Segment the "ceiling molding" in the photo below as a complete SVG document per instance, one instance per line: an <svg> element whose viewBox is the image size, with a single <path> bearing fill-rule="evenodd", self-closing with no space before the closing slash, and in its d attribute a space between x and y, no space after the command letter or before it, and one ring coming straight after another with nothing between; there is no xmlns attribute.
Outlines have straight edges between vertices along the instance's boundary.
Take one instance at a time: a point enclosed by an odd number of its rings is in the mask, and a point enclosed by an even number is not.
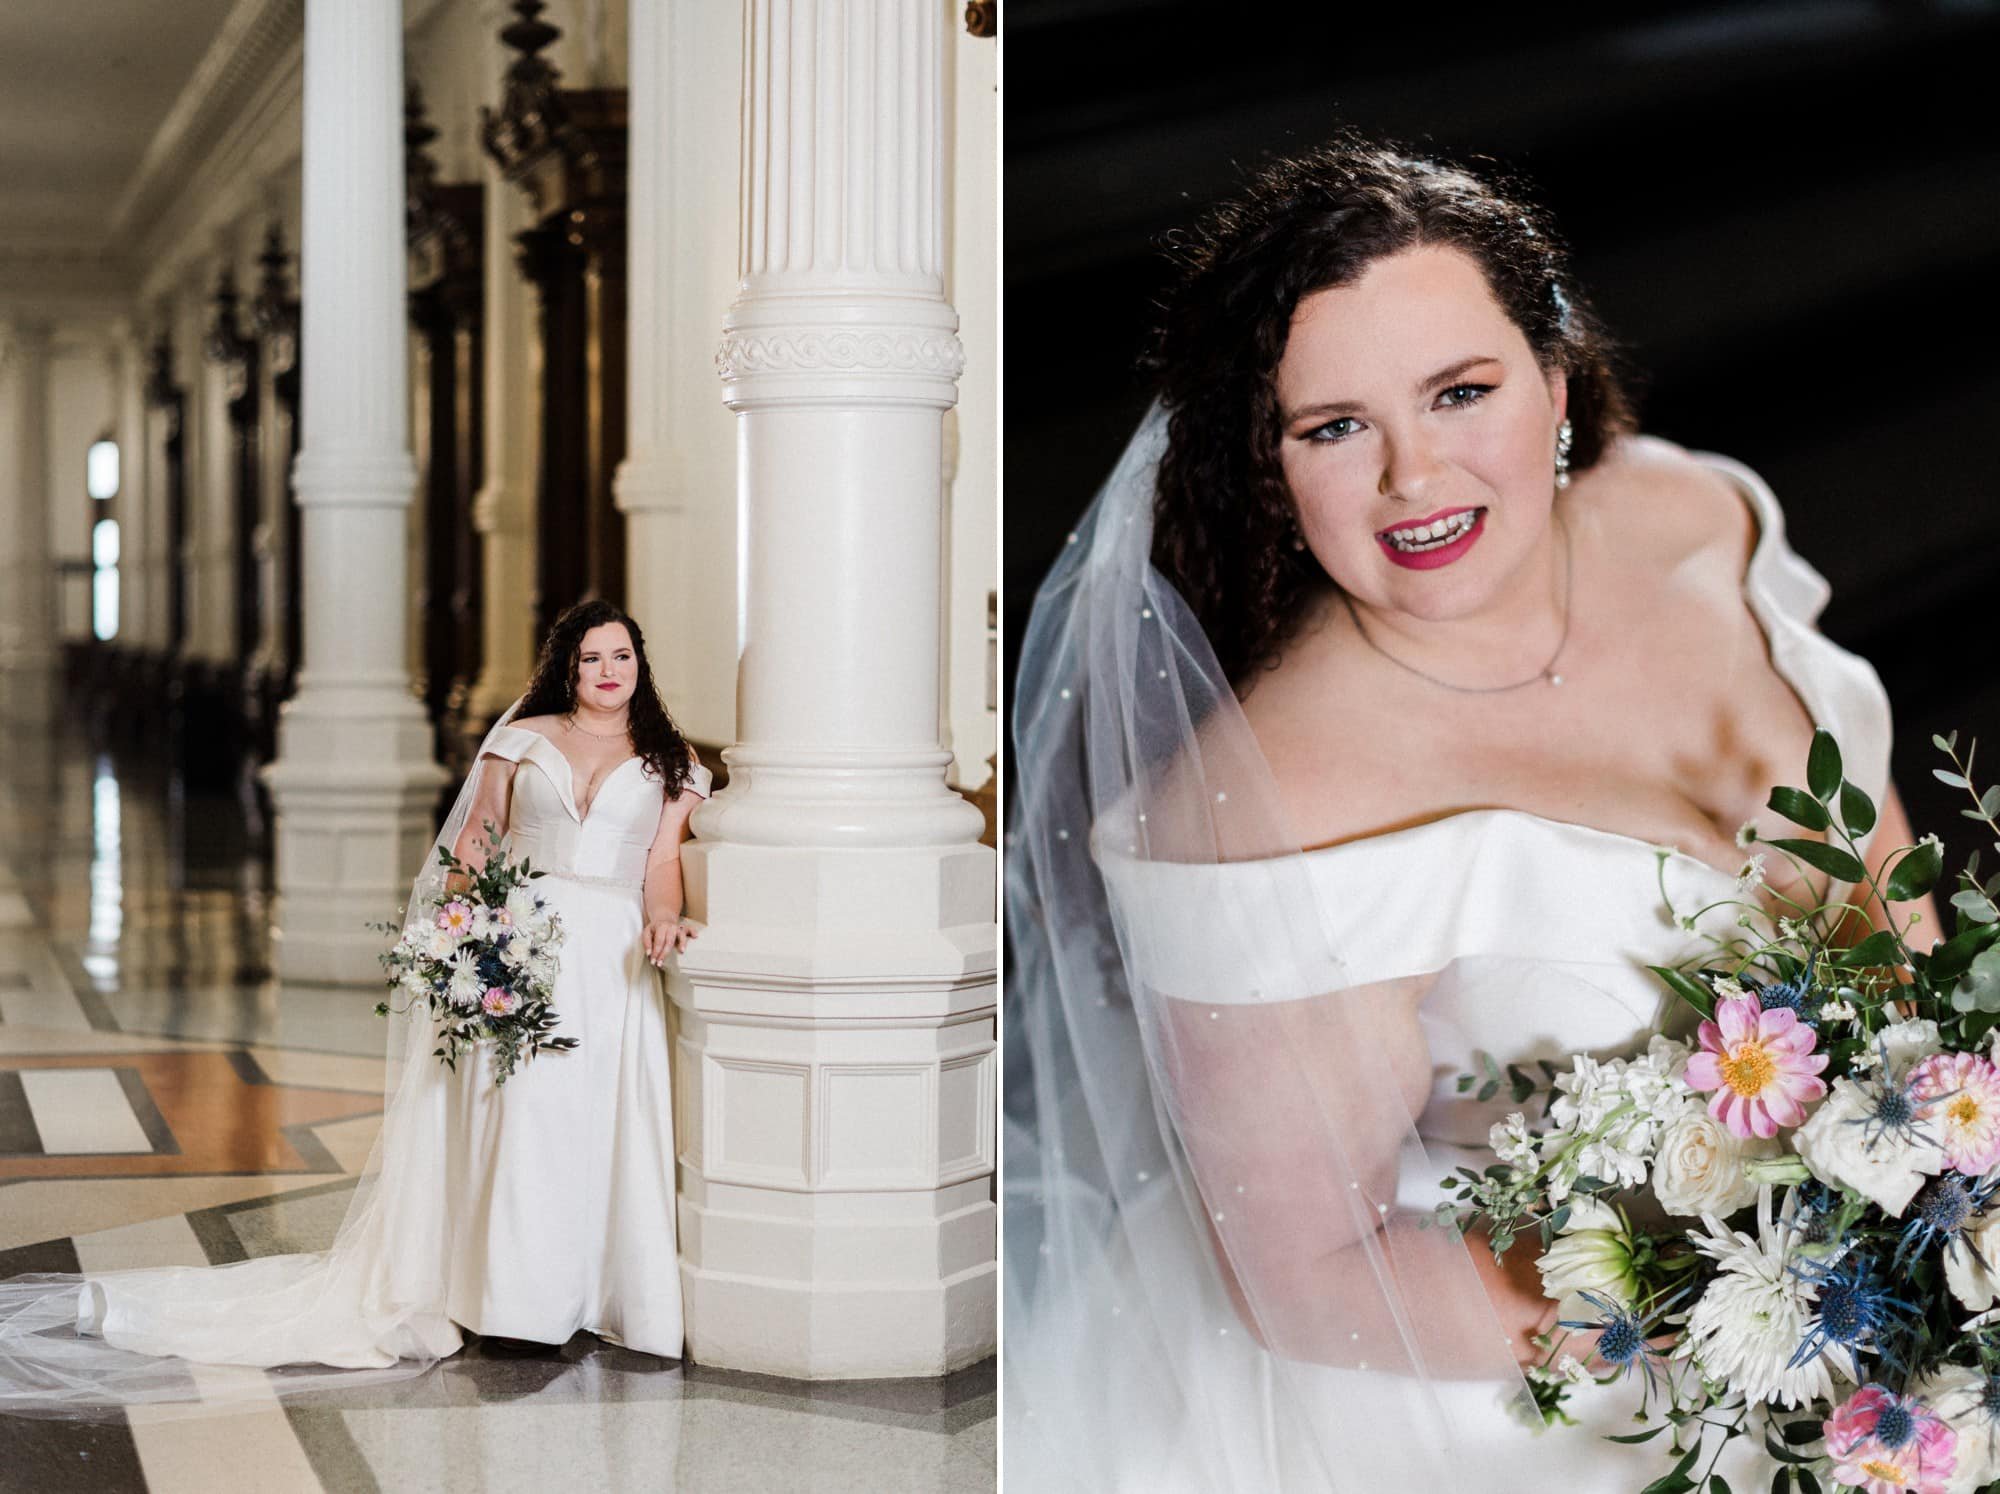
<svg viewBox="0 0 2000 1494"><path fill-rule="evenodd" d="M156 223L215 152L288 54L296 54L302 44L305 0L238 0L150 143L133 178L112 208L109 226L114 243L134 236L134 226Z"/></svg>

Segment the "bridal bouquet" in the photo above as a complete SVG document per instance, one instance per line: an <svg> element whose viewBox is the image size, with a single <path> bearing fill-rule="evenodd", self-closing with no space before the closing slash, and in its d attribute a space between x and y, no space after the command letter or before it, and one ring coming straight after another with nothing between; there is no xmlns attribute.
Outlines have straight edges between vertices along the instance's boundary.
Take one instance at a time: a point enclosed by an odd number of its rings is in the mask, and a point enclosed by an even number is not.
<svg viewBox="0 0 2000 1494"><path fill-rule="evenodd" d="M542 873L505 857L495 825L484 824L491 850L483 868L475 872L442 846L437 854L448 872L465 878L465 890L444 892L433 898L424 918L406 929L392 923L376 926L401 937L380 957L392 986L416 1001L426 1002L438 1024L440 1045L432 1054L455 1072L457 1060L476 1043L492 1044L496 1084L503 1084L521 1061L543 1051L575 1049L576 1038L549 1036L558 1022L551 996L564 932L560 918L531 885ZM377 1015L389 1015L389 1002L377 1004Z"/></svg>
<svg viewBox="0 0 2000 1494"><path fill-rule="evenodd" d="M1776 1464L1772 1494L1816 1494L1827 1485L1946 1494L2000 1491L2000 1075L2000 874L1980 882L1976 853L1957 878L1955 932L1922 951L1899 909L1940 883L1943 849L1934 836L1889 858L1879 879L1858 854L1877 809L1843 774L1837 742L1822 730L1811 747L1806 789L1775 789L1769 807L1819 838L1773 839L1762 845L1852 885L1862 902L1807 907L1780 897L1777 918L1744 900L1735 935L1683 968L1653 967L1687 1018L1687 1041L1657 1032L1637 1057L1502 1071L1491 1058L1459 1084L1489 1101L1508 1085L1521 1109L1491 1129L1495 1164L1448 1179L1438 1223L1488 1231L1496 1257L1532 1236L1545 1293L1557 1302L1557 1326L1535 1340L1546 1356L1527 1376L1545 1422L1565 1421L1564 1397L1586 1378L1631 1385L1640 1429L1612 1441L1660 1444L1671 1463L1643 1494L1730 1494L1714 1463L1730 1438L1757 1436ZM1934 739L1953 764L1936 775L1974 799L1966 813L2000 840L2000 785L1978 793L1953 738ZM1763 855L1752 856L1737 886L1745 894L1762 882ZM1693 931L1709 909L1676 920Z"/></svg>

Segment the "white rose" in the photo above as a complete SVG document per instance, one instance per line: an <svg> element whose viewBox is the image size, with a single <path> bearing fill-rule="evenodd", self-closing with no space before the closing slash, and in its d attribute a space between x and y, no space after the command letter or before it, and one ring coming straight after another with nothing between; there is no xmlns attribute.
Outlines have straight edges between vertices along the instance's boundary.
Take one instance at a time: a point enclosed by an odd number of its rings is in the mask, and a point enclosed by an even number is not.
<svg viewBox="0 0 2000 1494"><path fill-rule="evenodd" d="M1990 1309L2000 1297L2000 1276L1996 1276L1994 1267L2000 1267L2000 1211L1980 1213L1967 1223L1960 1239L1944 1252L1946 1278L1949 1288L1962 1304L1978 1313Z"/></svg>
<svg viewBox="0 0 2000 1494"><path fill-rule="evenodd" d="M1970 1494L2000 1476L2000 1439L1994 1438L1992 1425L1982 1407L1985 1378L1978 1369L1947 1364L1912 1387L1913 1393L1938 1414L1957 1435L1956 1464L1944 1488L1945 1494Z"/></svg>
<svg viewBox="0 0 2000 1494"><path fill-rule="evenodd" d="M1944 1046L1937 1023L1930 1020L1913 1020L1890 1025L1882 1029L1869 1045L1871 1053L1886 1050L1892 1072L1899 1078L1904 1077L1917 1062L1943 1051Z"/></svg>
<svg viewBox="0 0 2000 1494"><path fill-rule="evenodd" d="M1638 1284L1632 1261L1632 1243L1615 1211L1596 1199L1582 1199L1573 1204L1570 1218L1537 1263L1545 1296L1557 1301L1559 1318L1595 1318L1599 1314L1581 1299L1581 1292L1591 1291L1621 1307L1629 1306L1637 1296Z"/></svg>
<svg viewBox="0 0 2000 1494"><path fill-rule="evenodd" d="M430 958L441 960L448 958L458 947L460 941L449 929L434 927L430 931L423 947L425 952Z"/></svg>
<svg viewBox="0 0 2000 1494"><path fill-rule="evenodd" d="M1667 1127L1656 1150L1653 1189L1660 1206L1669 1214L1690 1217L1712 1214L1722 1218L1756 1201L1757 1185L1745 1175L1744 1164L1752 1158L1773 1156L1779 1148L1776 1139L1737 1138L1703 1108L1691 1108Z"/></svg>
<svg viewBox="0 0 2000 1494"><path fill-rule="evenodd" d="M1868 1121L1875 1105L1870 1092L1850 1078L1836 1080L1829 1095L1793 1135L1793 1146L1817 1178L1828 1185L1849 1187L1897 1218L1929 1176L1944 1170L1944 1151L1935 1141L1913 1141L1909 1133L1878 1127Z"/></svg>

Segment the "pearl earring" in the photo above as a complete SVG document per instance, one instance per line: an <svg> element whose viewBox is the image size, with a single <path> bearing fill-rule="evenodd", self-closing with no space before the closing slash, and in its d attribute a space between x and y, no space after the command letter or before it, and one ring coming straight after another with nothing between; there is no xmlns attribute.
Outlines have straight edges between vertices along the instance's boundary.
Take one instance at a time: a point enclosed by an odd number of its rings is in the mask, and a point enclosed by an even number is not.
<svg viewBox="0 0 2000 1494"><path fill-rule="evenodd" d="M1567 489L1571 483L1571 475L1569 469L1569 456L1573 442L1573 429L1570 421L1566 419L1558 426L1555 460L1555 486L1558 490Z"/></svg>

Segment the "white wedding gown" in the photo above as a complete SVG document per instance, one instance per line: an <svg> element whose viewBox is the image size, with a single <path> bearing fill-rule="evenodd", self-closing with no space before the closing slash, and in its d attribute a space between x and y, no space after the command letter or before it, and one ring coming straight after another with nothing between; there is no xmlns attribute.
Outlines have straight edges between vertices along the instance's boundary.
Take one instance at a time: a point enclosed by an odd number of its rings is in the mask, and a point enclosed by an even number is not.
<svg viewBox="0 0 2000 1494"><path fill-rule="evenodd" d="M407 1377L461 1348L461 1330L560 1344L582 1328L641 1351L679 1358L683 1340L676 1239L674 1127L664 987L642 948L644 863L664 809L663 786L631 758L605 775L587 817L576 812L568 761L546 737L504 725L490 733L484 754L515 762L509 825L512 854L551 874L537 881L566 927L553 994L561 1033L579 1038L579 1048L537 1055L497 1088L486 1049L448 1075L429 1053L435 1033L427 1018L402 1019L401 1065L374 1160L333 1248L210 1267L172 1267L0 1281L0 1411L86 1416L140 1402L201 1400L211 1410L266 1396ZM697 763L687 793L706 796L711 776ZM187 1364L273 1370L269 1379Z"/></svg>
<svg viewBox="0 0 2000 1494"><path fill-rule="evenodd" d="M560 1344L581 1328L635 1349L677 1358L682 1349L682 1316L676 1240L675 1155L669 1043L663 983L644 953L642 892L647 855L663 813L663 786L632 757L605 773L586 815L578 813L569 761L548 737L511 725L493 734L486 753L516 763L508 822L512 855L551 875L534 883L553 903L565 930L554 994L559 1034L580 1039L576 1050L540 1054L495 1087L489 1049L461 1066L449 1098L448 1207L474 1227L462 1231L450 1272L447 1309L453 1322L479 1333ZM688 793L707 796L709 770L696 764Z"/></svg>
<svg viewBox="0 0 2000 1494"><path fill-rule="evenodd" d="M1513 810L1465 812L1400 831L1304 853L1316 895L1353 984L1437 972L1420 1014L1430 1047L1435 1087L1416 1124L1424 1151L1405 1153L1397 1203L1424 1214L1447 1196L1438 1184L1457 1164L1487 1165L1487 1129L1514 1107L1505 1094L1484 1105L1458 1093L1455 1080L1485 1051L1504 1065L1639 1051L1671 1005L1648 965L1674 965L1713 947L1665 916L1654 848L1630 837ZM1184 1316L1192 1342L1156 1345L1184 1379L1176 1392L1138 1377L1077 1375L1082 1395L1102 1398L1064 1418L1104 1444L1062 1450L1020 1439L1025 1487L1130 1491L1392 1489L1396 1448L1400 1389L1384 1375L1275 1362L1242 1330L1170 1176L1124 1209L1127 1230L1148 1233L1148 1260L1175 1259L1204 1309ZM1117 905L1147 909L1124 933L1145 944L1127 957L1165 995L1208 1004L1308 997L1325 988L1321 972L1289 966L1282 885L1271 864L1143 862L1106 847L1101 829L1093 849ZM1767 485L1741 465L1711 456L1702 459L1737 479L1761 525L1745 580L1745 600L1767 635L1774 667L1842 746L1848 776L1881 802L1888 782L1889 701L1872 667L1814 630L1828 585L1786 542L1781 511ZM1494 1384L1449 1381L1437 1387L1469 1487L1501 1493L1632 1494L1667 1471L1664 1437L1637 1447L1602 1440L1635 1430L1638 1385L1578 1386L1566 1407L1582 1425L1533 1431L1507 1411ZM1089 1357L1089 1323L1144 1311L1145 1285L1110 1263L1073 1306L1074 1353ZM1664 864L1665 887L1682 914L1737 895L1732 876L1679 852ZM1737 1491L1768 1488L1774 1468L1753 1437L1736 1440L1717 1469ZM1339 1405L1348 1428L1379 1399L1383 1436L1374 1446L1329 1438L1310 1424L1315 1404ZM1732 933L1735 907L1710 915L1703 928ZM1246 949L1272 952L1256 969L1234 963Z"/></svg>

